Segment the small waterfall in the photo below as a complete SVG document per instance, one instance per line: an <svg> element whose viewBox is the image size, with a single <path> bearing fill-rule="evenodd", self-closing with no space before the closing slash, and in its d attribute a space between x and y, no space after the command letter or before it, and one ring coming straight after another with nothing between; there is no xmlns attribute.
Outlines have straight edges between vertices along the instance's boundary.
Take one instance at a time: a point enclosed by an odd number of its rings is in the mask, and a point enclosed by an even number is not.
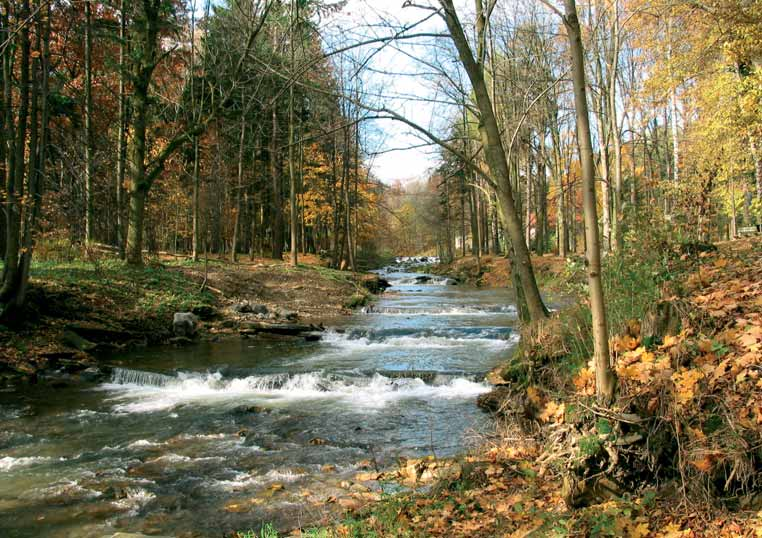
<svg viewBox="0 0 762 538"><path fill-rule="evenodd" d="M112 383L119 385L131 385L148 386L163 387L170 383L177 382L177 378L163 374L122 368L114 368L112 374Z"/></svg>
<svg viewBox="0 0 762 538"><path fill-rule="evenodd" d="M398 315L433 316L466 316L509 315L516 315L516 307L511 305L460 306L424 308L412 307L389 307L370 305L360 311L364 314Z"/></svg>
<svg viewBox="0 0 762 538"><path fill-rule="evenodd" d="M479 383L484 382L485 374L471 374L464 372L444 372L420 370L381 370L367 374L372 375L377 374L389 379L419 379L428 385L439 386L446 385L454 380L463 379L470 382Z"/></svg>

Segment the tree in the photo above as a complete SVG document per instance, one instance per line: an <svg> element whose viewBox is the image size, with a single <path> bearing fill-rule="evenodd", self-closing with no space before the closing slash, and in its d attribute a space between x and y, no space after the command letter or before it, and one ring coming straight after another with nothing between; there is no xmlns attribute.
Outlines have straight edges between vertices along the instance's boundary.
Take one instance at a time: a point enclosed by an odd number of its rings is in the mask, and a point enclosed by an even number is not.
<svg viewBox="0 0 762 538"><path fill-rule="evenodd" d="M493 180L503 224L510 239L513 271L518 281L517 288L526 303L527 313L530 319L537 320L547 317L548 312L543 302L536 282L528 248L523 235L523 230L510 183L510 172L492 103L484 76L484 63L486 43L486 21L489 10L485 11L482 0L475 0L477 17L477 56L474 56L454 6L452 0L440 0L444 18L462 64L471 82L480 116L479 130L486 159Z"/></svg>
<svg viewBox="0 0 762 538"><path fill-rule="evenodd" d="M0 17L0 26L10 37L2 56L2 127L0 131L0 156L4 158L3 175L5 191L6 238L0 297L0 320L6 323L20 320L19 313L25 302L38 218L40 213L48 140L49 49L50 29L50 6L37 3L33 12L29 0L13 5L13 10L5 9ZM19 75L18 85L14 84L13 73L17 66ZM32 47L30 27L35 27L35 43Z"/></svg>
<svg viewBox="0 0 762 538"><path fill-rule="evenodd" d="M546 3L550 8L561 16L569 43L580 159L582 167L582 184L584 209L586 248L586 261L591 309L593 325L592 329L594 344L594 359L596 378L596 391L599 402L605 405L610 404L614 399L616 384L616 378L610 363L608 343L608 324L601 275L601 251L598 227L597 200L595 185L595 167L586 90L587 85L581 32L575 0L564 0L564 13L559 12L552 4Z"/></svg>

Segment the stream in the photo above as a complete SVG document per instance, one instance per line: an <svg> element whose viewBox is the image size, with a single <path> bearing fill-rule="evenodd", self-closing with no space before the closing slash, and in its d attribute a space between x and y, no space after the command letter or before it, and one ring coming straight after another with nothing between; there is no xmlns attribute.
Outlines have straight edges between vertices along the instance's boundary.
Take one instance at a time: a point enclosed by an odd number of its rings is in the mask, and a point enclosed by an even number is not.
<svg viewBox="0 0 762 538"><path fill-rule="evenodd" d="M329 330L320 342L238 339L183 348L140 349L106 359L116 368L104 383L56 387L44 384L0 390L0 537L101 537L121 531L172 536L219 537L236 530L256 528L268 521L287 530L320 517L328 497L346 494L346 484L362 467L391 467L399 457L450 456L467 449L491 424L490 417L475 406L477 396L489 390L483 375L507 357L519 337L512 329L517 317L509 291L454 286L446 278L410 272L416 262L404 259L380 272L393 285L377 302L351 316L324 320Z"/></svg>

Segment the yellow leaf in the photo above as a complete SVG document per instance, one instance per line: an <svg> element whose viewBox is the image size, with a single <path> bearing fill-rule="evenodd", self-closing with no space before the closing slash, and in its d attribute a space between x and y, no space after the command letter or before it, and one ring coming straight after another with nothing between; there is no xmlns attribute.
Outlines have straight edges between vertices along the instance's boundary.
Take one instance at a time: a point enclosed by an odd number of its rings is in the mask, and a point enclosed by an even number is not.
<svg viewBox="0 0 762 538"><path fill-rule="evenodd" d="M701 458L688 462L700 471L707 473L713 468L713 459L708 455Z"/></svg>
<svg viewBox="0 0 762 538"><path fill-rule="evenodd" d="M648 523L644 522L638 524L630 529L630 531L628 534L629 538L643 538L647 536L650 532Z"/></svg>
<svg viewBox="0 0 762 538"><path fill-rule="evenodd" d="M660 349L667 349L674 346L678 344L678 338L675 336L668 335L663 338L663 343L660 347Z"/></svg>
<svg viewBox="0 0 762 538"><path fill-rule="evenodd" d="M542 396L540 392L537 387L531 386L527 389L527 396L531 403L538 407L538 408L542 406L543 400Z"/></svg>
<svg viewBox="0 0 762 538"><path fill-rule="evenodd" d="M546 422L550 422L552 421L560 423L563 422L565 408L565 404L558 404L554 402L550 401L545 406L542 412L538 417L541 421Z"/></svg>

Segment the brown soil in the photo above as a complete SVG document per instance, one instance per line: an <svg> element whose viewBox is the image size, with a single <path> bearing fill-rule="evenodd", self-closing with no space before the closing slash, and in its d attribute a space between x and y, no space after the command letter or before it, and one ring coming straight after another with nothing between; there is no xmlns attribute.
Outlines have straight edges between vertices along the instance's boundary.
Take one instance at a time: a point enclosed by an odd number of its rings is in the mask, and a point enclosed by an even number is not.
<svg viewBox="0 0 762 538"><path fill-rule="evenodd" d="M110 350L172 342L172 319L175 312L195 311L201 318L199 338L204 339L239 336L239 322L251 321L251 316L236 315L229 307L243 301L267 306L269 313L295 312L299 323L315 323L351 312L351 308L367 301L379 278L374 275L332 270L321 266L315 257L301 257L299 267L293 269L286 262L269 259L242 260L236 264L210 259L208 263L187 264L169 255L148 262L144 269L131 269L113 260L47 266L33 271L24 317L9 327L0 326L0 384L21 374L33 378L39 370L54 369L75 372L97 363L96 357ZM282 324L288 320L279 318L265 321ZM77 336L84 338L85 342L75 340Z"/></svg>
<svg viewBox="0 0 762 538"><path fill-rule="evenodd" d="M434 269L435 273L452 277L469 284L490 288L507 287L512 286L508 259L502 256L481 256L481 274L478 270L476 258L472 256L467 256L463 258L458 258L449 264L442 264ZM554 284L562 276L566 264L565 259L554 255L532 256L532 262L535 273L541 285Z"/></svg>

